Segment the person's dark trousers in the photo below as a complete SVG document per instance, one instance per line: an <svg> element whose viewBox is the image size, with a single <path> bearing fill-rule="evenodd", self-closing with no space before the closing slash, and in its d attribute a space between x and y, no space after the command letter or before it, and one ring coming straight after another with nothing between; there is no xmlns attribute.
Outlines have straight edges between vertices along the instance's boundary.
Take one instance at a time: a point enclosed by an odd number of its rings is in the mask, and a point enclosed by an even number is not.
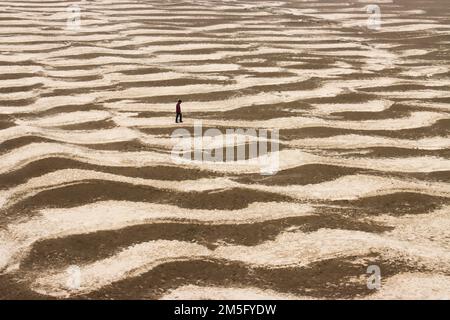
<svg viewBox="0 0 450 320"><path fill-rule="evenodd" d="M177 113L176 116L176 123L178 123L178 118L180 118L180 122L184 122L182 120L182 113Z"/></svg>

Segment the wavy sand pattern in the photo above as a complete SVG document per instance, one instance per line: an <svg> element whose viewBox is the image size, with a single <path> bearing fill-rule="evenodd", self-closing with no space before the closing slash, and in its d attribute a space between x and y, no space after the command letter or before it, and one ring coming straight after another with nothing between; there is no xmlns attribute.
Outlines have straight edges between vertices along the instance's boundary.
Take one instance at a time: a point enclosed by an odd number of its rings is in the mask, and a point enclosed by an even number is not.
<svg viewBox="0 0 450 320"><path fill-rule="evenodd" d="M450 299L450 8L446 0L350 0L254 1L248 0L80 1L81 28L67 29L69 1L16 0L0 3L0 298L60 299L64 298L147 299ZM257 157L247 162L173 162L170 155L174 144L170 137L175 128L192 129L200 120L204 128L280 129L279 172L272 176L261 175ZM367 27L367 4L381 6L381 28L375 31ZM382 281L378 291L367 287L369 265L380 266ZM174 125L174 105L177 99L184 100L184 125ZM219 146L211 142L205 150Z"/></svg>

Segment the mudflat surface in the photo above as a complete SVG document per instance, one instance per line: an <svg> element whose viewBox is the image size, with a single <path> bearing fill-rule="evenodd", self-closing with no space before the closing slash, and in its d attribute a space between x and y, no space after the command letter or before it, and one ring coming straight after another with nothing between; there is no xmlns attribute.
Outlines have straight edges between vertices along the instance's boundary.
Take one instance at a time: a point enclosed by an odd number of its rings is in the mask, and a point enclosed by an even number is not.
<svg viewBox="0 0 450 320"><path fill-rule="evenodd" d="M450 298L450 8L447 0L342 1L322 0L251 1L101 0L80 2L80 28L67 26L69 1L0 1L0 299L278 299L436 299ZM205 130L216 129L225 134L227 129L279 129L279 172L270 176L261 175L258 165L235 161L176 163L171 156L173 130L183 128L193 135L195 122ZM368 289L368 266L380 266L382 280L380 290ZM380 10L380 28L375 30L368 27L368 6ZM184 124L174 124L176 100L183 99ZM249 152L249 142L242 145Z"/></svg>

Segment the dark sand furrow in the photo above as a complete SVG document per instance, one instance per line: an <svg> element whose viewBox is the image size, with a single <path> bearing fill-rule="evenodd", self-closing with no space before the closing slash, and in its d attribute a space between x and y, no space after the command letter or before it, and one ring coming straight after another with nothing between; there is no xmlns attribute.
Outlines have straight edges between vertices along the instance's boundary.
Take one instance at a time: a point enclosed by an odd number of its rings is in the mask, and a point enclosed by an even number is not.
<svg viewBox="0 0 450 320"><path fill-rule="evenodd" d="M125 141L104 143L92 144L76 144L93 150L115 151L126 152L151 152L170 153L171 148L166 148L156 145L157 146L151 145L147 145L136 139L130 140Z"/></svg>
<svg viewBox="0 0 450 320"><path fill-rule="evenodd" d="M227 175L223 173L176 166L150 166L146 167L108 166L95 165L68 158L56 157L49 157L36 160L16 170L0 175L0 189L7 189L24 183L29 179L59 170L70 169L90 170L129 177L172 181L193 180L205 178L213 178L227 176L239 183L287 186L288 185L305 185L330 181L348 175L362 174L398 178L408 180L415 179L433 182L450 182L450 171L440 171L425 173L415 173L391 172L387 173L380 171L349 167L318 164L310 164L279 171L275 176L262 176L258 174L245 174L236 176L231 173ZM15 143L26 144L33 142L27 138L19 138ZM50 142L37 137L29 137L36 140L35 142Z"/></svg>
<svg viewBox="0 0 450 320"><path fill-rule="evenodd" d="M120 73L126 75L135 75L137 76L151 74L166 72L170 71L169 70L161 67L151 67L143 66L136 68L136 65L132 68L127 70L123 70L117 71Z"/></svg>
<svg viewBox="0 0 450 320"><path fill-rule="evenodd" d="M342 208L329 207L328 212L344 212L348 215L357 217L363 215L368 215L373 216L383 214L398 216L409 214L424 214L441 208L445 205L446 206L450 205L450 198L439 197L426 194L407 192L399 192L391 194L369 197L365 197L355 200L346 200L329 202L333 205L341 206Z"/></svg>
<svg viewBox="0 0 450 320"><path fill-rule="evenodd" d="M448 40L448 36L444 33L440 34L436 33L420 33L415 35L400 38L392 34L379 34L380 38L386 43L395 45L395 50L406 50L412 47L418 47L422 48L431 49L432 51L437 49L436 46L437 43L442 43Z"/></svg>
<svg viewBox="0 0 450 320"><path fill-rule="evenodd" d="M212 249L216 248L219 242L224 242L236 245L254 246L266 241L272 240L287 228L295 227L305 232L313 232L323 228L334 229L355 230L375 233L379 233L392 230L391 227L369 222L361 222L353 218L350 219L328 214L314 216L296 217L253 223L212 225L193 222L185 223L177 222L151 223L127 227L116 230L98 231L93 233L72 235L61 238L47 239L35 243L27 257L21 261L20 268L24 270L42 270L54 268L63 268L74 264L81 265L110 257L119 251L135 244L162 239L192 242L198 243ZM234 213L230 210L230 216Z"/></svg>
<svg viewBox="0 0 450 320"><path fill-rule="evenodd" d="M235 180L241 183L252 184L276 185L303 185L319 183L336 179L346 175L352 175L360 173L369 173L370 171L363 170L355 168L316 164L310 164L279 171L276 175L270 176L262 176L259 174L243 174L236 177Z"/></svg>
<svg viewBox="0 0 450 320"><path fill-rule="evenodd" d="M268 72L264 72L258 71L260 72L255 72L247 71L246 74L247 75L250 77L257 78L287 78L296 76L296 74L292 72L288 71L278 71Z"/></svg>
<svg viewBox="0 0 450 320"><path fill-rule="evenodd" d="M450 97L442 97L440 98L433 98L428 100L431 102L443 103L446 104L444 103L450 104Z"/></svg>
<svg viewBox="0 0 450 320"><path fill-rule="evenodd" d="M6 129L12 127L14 127L16 124L14 122L10 121L4 121L0 120L0 130ZM1 147L0 145L0 147L0 154L2 150Z"/></svg>
<svg viewBox="0 0 450 320"><path fill-rule="evenodd" d="M398 158L419 157L427 156L434 157L450 158L450 149L427 150L393 147L375 147L371 148L360 148L362 149L355 148L350 150L348 149L327 149L325 153L320 153L325 155L328 153L333 154L334 156L338 155L345 158Z"/></svg>
<svg viewBox="0 0 450 320"><path fill-rule="evenodd" d="M420 56L422 59L426 60L430 60L431 63L441 62L443 64L450 60L450 51L446 50L438 50L440 51L429 52L425 54ZM447 93L449 89L448 86L445 87L441 89L445 90Z"/></svg>
<svg viewBox="0 0 450 320"><path fill-rule="evenodd" d="M236 181L247 184L258 184L278 186L299 185L303 185L314 184L334 180L347 175L355 175L357 174L396 178L408 180L416 179L433 182L437 181L446 182L450 182L450 171L441 171L425 173L393 172L388 173L381 171L351 167L320 164L309 164L279 171L276 175L270 176L262 176L258 174L243 174L233 178Z"/></svg>
<svg viewBox="0 0 450 320"><path fill-rule="evenodd" d="M30 66L39 67L43 67L43 65L34 61L30 60L17 61L13 62L7 61L1 61L0 59L0 66L9 66L7 67L15 66ZM4 45L8 44L2 41L2 44Z"/></svg>
<svg viewBox="0 0 450 320"><path fill-rule="evenodd" d="M94 64L88 65L90 64L84 65L73 65L67 64L65 65L60 65L53 67L52 68L52 69L60 71L65 71L84 70L82 71L91 70L98 70L99 66ZM105 65L115 66L119 66L126 65L131 67L136 66L132 63L110 63Z"/></svg>
<svg viewBox="0 0 450 320"><path fill-rule="evenodd" d="M54 142L54 140L41 137L37 136L22 136L20 137L11 139L4 141L0 144L0 155L2 155L10 152L14 152L15 149L34 143L50 142ZM5 187L4 185L2 188Z"/></svg>
<svg viewBox="0 0 450 320"><path fill-rule="evenodd" d="M92 75L75 76L71 76L67 75L65 76L59 75L61 76L52 75L51 78L56 79L63 81L70 82L75 82L79 83L91 81L102 80L104 79L104 75L102 74L90 74Z"/></svg>
<svg viewBox="0 0 450 320"><path fill-rule="evenodd" d="M365 88L359 89L360 91L367 92L388 92L405 91L428 90L434 90L438 91L447 92L447 94L450 88L450 87L445 85L439 86L431 86L424 84L397 84L399 85L379 86L374 86L369 88Z"/></svg>
<svg viewBox="0 0 450 320"><path fill-rule="evenodd" d="M128 58L143 59L149 57L145 54L128 54L122 53L116 52L118 53L112 53L100 52L98 53L89 53L77 54L67 55L53 56L52 59L67 59L85 61L103 57L107 57ZM97 35L97 32L93 34Z"/></svg>
<svg viewBox="0 0 450 320"><path fill-rule="evenodd" d="M170 149L164 148L157 146L147 145L138 140L130 140L115 142L104 143L88 144L68 142L33 135L29 136L28 135L8 140L0 143L0 155L12 152L17 148L18 148L35 143L56 143L74 146L79 146L94 150L100 150L113 151L128 152L149 151L170 153Z"/></svg>
<svg viewBox="0 0 450 320"><path fill-rule="evenodd" d="M22 217L27 214L33 214L34 211L43 208L69 208L100 201L114 200L121 201L146 202L165 204L174 204L181 208L191 209L228 210L234 210L246 208L250 204L256 202L293 201L290 197L268 192L259 191L241 188L232 188L220 190L199 192L186 192L166 190L143 185L137 185L114 181L92 180L86 180L81 182L68 185L56 186L51 189L39 191L35 194L19 200L3 211L6 211L1 219L16 219Z"/></svg>
<svg viewBox="0 0 450 320"><path fill-rule="evenodd" d="M370 112L368 111L359 111L337 112L332 112L330 115L339 117L341 120L362 121L370 120L393 119L405 117L410 116L412 112L423 111L430 111L430 109L425 108L413 107L399 104L395 104L391 106L391 107L381 111ZM436 111L441 111L440 109Z"/></svg>
<svg viewBox="0 0 450 320"><path fill-rule="evenodd" d="M74 124L59 126L58 126L54 128L65 130L92 130L111 129L117 127L116 123L113 120L109 119L104 119L106 120L92 121L81 123Z"/></svg>
<svg viewBox="0 0 450 320"><path fill-rule="evenodd" d="M88 144L84 143L68 142L64 140L59 140L33 135L25 135L20 137L10 139L0 143L0 155L12 152L18 148L35 143L61 143L67 145L80 146L94 150L114 151L123 152L159 152L168 154L172 152L172 146L148 145L137 139L103 143L96 143ZM266 147L263 151L257 142L236 143L234 147L210 148L206 145L202 148L203 157L210 157L216 161L221 161L225 162L230 161L247 160L256 158L266 154L272 152L272 144L265 143ZM92 123L84 123L82 124L72 125L65 130L71 130L72 126L76 126L74 130L79 130L78 128L83 127L83 130L88 130ZM283 144L278 144L277 147L279 151L290 148ZM195 159L195 151L190 151L190 159ZM185 158L189 152L180 153L180 157L184 155ZM231 157L229 153L232 152L232 159ZM252 153L253 150L257 152ZM267 136L270 138L270 134Z"/></svg>
<svg viewBox="0 0 450 320"><path fill-rule="evenodd" d="M336 96L328 97L315 98L309 99L304 100L304 102L312 104L336 104L343 103L341 104L350 103L363 103L372 100L377 99L376 95L370 93L358 92L346 92Z"/></svg>
<svg viewBox="0 0 450 320"><path fill-rule="evenodd" d="M44 73L42 72L38 72L34 73L11 73L1 74L1 79L4 80L14 80L26 78L31 78L40 76L44 76Z"/></svg>
<svg viewBox="0 0 450 320"><path fill-rule="evenodd" d="M0 300L54 300L55 298L40 294L35 292L30 288L30 284L24 277L23 273L11 274L0 274Z"/></svg>
<svg viewBox="0 0 450 320"><path fill-rule="evenodd" d="M173 117L173 112L165 111L140 111L136 113L138 114L132 116L132 118L145 118L164 117Z"/></svg>
<svg viewBox="0 0 450 320"><path fill-rule="evenodd" d="M403 261L394 261L386 260L374 254L363 256L350 256L325 260L313 263L304 268L296 267L276 268L252 267L236 262L213 260L201 260L170 262L158 266L140 276L119 281L90 294L84 295L78 298L89 298L102 299L106 298L119 299L157 299L163 295L169 290L183 285L194 284L217 286L243 287L247 286L273 290L286 293L321 298L356 298L366 296L374 292L367 288L367 266L375 264L383 270L383 279L385 280L394 275L419 269ZM350 281L362 277L361 281Z"/></svg>
<svg viewBox="0 0 450 320"><path fill-rule="evenodd" d="M305 81L281 84L265 85L256 85L236 90L227 89L225 86L223 91L217 91L213 93L196 93L176 94L175 92L171 95L156 95L145 97L133 98L134 101L151 105L153 103L171 103L175 100L180 99L184 101L196 101L200 102L207 101L215 101L226 100L240 96L255 95L274 91L278 91L278 92L299 90L303 91L317 89L320 85L318 79L309 79ZM105 101L112 102L117 102L122 100L120 99L114 98Z"/></svg>
<svg viewBox="0 0 450 320"><path fill-rule="evenodd" d="M199 55L208 54L234 52L243 52L247 53L248 51L246 50L251 50L253 49L249 49L237 47L233 48L234 47L226 47L218 48L220 47L216 48L201 48L197 49L179 50L174 51L172 50L158 50L154 52L154 54L159 55L164 55L168 54L177 56L178 55L182 56L185 55Z"/></svg>
<svg viewBox="0 0 450 320"><path fill-rule="evenodd" d="M363 130L345 129L329 127L311 127L295 129L280 129L280 139L292 140L306 138L321 138L330 137L338 135L347 135L351 134L371 136L377 136L401 139L416 139L430 137L446 137L450 135L450 119L441 119L431 125L418 128L394 130Z"/></svg>
<svg viewBox="0 0 450 320"><path fill-rule="evenodd" d="M291 117L306 115L308 110L312 110L311 106L301 101L294 101L292 102L274 104L266 104L256 105L234 109L229 111L215 112L203 112L195 113L195 118L205 119L224 120L269 120L274 118Z"/></svg>
<svg viewBox="0 0 450 320"><path fill-rule="evenodd" d="M216 162L223 162L238 161L256 159L262 156L270 155L272 151L272 145L269 143L264 143L265 147L261 148L257 141L252 143L238 144L233 147L213 148L207 148L206 146L202 148L202 156L205 161L212 159ZM196 159L196 154L195 150L190 152L178 153L179 156L189 160ZM279 144L275 147L280 151L288 149L290 148L283 144ZM169 148L168 152L171 152Z"/></svg>
<svg viewBox="0 0 450 320"><path fill-rule="evenodd" d="M319 70L328 69L332 67L335 62L336 61L323 62L317 61L319 62L302 62L298 64L293 64L289 66L290 69L297 70Z"/></svg>
<svg viewBox="0 0 450 320"><path fill-rule="evenodd" d="M138 130L146 134L159 136L162 137L171 137L175 129L182 129L187 131L193 137L195 133L194 129L196 128L192 125L188 126L183 124L178 124L177 127L168 126L160 127L137 127ZM254 129L258 132L259 129L266 129L268 133L268 138L272 137L271 136L271 128L247 128L241 127L220 125L212 126L207 125L207 122L202 123L202 129L201 133L203 136L208 129L217 129L226 134L227 130L233 130L233 132L237 132L237 130L242 130L243 134L250 132ZM200 133L199 127L197 127L198 132Z"/></svg>
<svg viewBox="0 0 450 320"><path fill-rule="evenodd" d="M45 110L26 113L20 113L17 117L21 119L27 120L38 119L41 117L45 117L50 116L67 113L82 111L100 111L105 110L101 104L92 103L86 104L73 104L69 102L69 103L62 105L53 107Z"/></svg>
<svg viewBox="0 0 450 320"><path fill-rule="evenodd" d="M94 92L102 91L106 93L115 91L121 88L117 85L107 84L103 85L105 86L84 87L68 88L59 89L55 89L49 90L41 94L42 97L71 96L77 95L78 96L83 96L83 95L87 96L91 93L96 93Z"/></svg>
<svg viewBox="0 0 450 320"><path fill-rule="evenodd" d="M37 160L19 169L0 176L0 189L6 189L11 188L20 184L24 183L31 178L41 176L47 173L54 172L58 170L71 169L89 170L114 174L122 176L149 179L173 181L192 180L207 178L221 177L223 174L219 173L191 168L186 168L174 166L131 167L121 167L103 166L91 164L67 158L55 157L44 158Z"/></svg>
<svg viewBox="0 0 450 320"><path fill-rule="evenodd" d="M185 78L180 78L178 79L163 80L145 81L139 81L139 80L131 82L118 82L116 86L124 89L133 88L147 87L151 91L153 87L176 86L200 85L204 84L205 85L230 85L234 83L234 81L227 81L207 79Z"/></svg>
<svg viewBox="0 0 450 320"><path fill-rule="evenodd" d="M34 103L37 99L35 98L28 98L24 99L17 99L11 100L13 99L7 100L0 100L0 106L3 107L20 107L29 106L29 105Z"/></svg>

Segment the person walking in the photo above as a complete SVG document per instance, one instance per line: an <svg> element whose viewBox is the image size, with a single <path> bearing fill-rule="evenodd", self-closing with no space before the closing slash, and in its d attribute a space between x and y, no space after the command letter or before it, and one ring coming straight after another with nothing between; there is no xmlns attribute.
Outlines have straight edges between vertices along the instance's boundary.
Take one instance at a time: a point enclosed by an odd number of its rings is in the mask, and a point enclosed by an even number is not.
<svg viewBox="0 0 450 320"><path fill-rule="evenodd" d="M176 123L178 123L178 118L180 118L180 123L184 122L182 120L181 106L182 100L178 100L178 102L176 106Z"/></svg>

